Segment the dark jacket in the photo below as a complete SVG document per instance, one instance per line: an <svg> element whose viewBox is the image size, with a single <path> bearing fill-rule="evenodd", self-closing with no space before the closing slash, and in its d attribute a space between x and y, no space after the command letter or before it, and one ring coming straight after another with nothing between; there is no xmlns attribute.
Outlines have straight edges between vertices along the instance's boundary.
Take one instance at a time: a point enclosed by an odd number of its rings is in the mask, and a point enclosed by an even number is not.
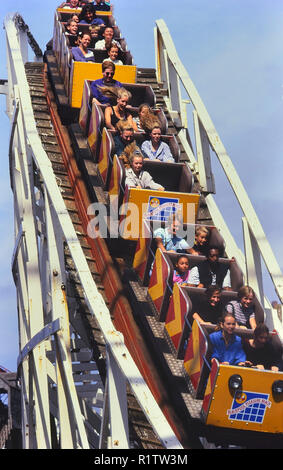
<svg viewBox="0 0 283 470"><path fill-rule="evenodd" d="M200 283L204 285L204 287L207 287L212 284L212 276L211 272L212 268L208 260L207 260L203 262L203 263L199 265L198 269L199 273L199 277ZM220 287L222 287L223 282L229 268L229 265L224 265L220 263L215 263L217 264L213 266L213 271L216 275L216 284Z"/></svg>

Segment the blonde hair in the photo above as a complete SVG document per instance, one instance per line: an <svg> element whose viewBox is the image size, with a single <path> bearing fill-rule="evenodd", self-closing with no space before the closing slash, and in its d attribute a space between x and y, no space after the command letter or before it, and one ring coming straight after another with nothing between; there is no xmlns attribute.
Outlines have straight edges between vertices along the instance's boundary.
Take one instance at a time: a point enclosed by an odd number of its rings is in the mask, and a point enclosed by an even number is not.
<svg viewBox="0 0 283 470"><path fill-rule="evenodd" d="M155 115L151 109L150 105L147 103L143 103L139 106L138 111L138 113L140 121L140 125L144 130L146 133L150 133L154 129L152 128L159 127L160 129L161 124L159 118ZM141 116L140 114L143 109L146 109L146 112Z"/></svg>
<svg viewBox="0 0 283 470"><path fill-rule="evenodd" d="M126 120L119 120L116 125L117 130L121 133L126 130L129 130L134 132L134 130L131 124Z"/></svg>
<svg viewBox="0 0 283 470"><path fill-rule="evenodd" d="M96 31L99 32L101 28L100 26L94 25L90 25L89 27L89 31L92 32Z"/></svg>
<svg viewBox="0 0 283 470"><path fill-rule="evenodd" d="M140 157L144 158L138 146L137 145L135 139L134 141L127 145L124 149L121 155L119 156L120 160L122 160L124 164L125 168L129 168L131 166L132 162L135 157Z"/></svg>
<svg viewBox="0 0 283 470"><path fill-rule="evenodd" d="M102 94L107 97L113 99L117 100L118 99L125 95L127 96L127 97L129 101L132 97L132 94L126 89L122 87L108 86L98 86L99 89Z"/></svg>
<svg viewBox="0 0 283 470"><path fill-rule="evenodd" d="M195 234L198 235L201 233L206 233L204 234L209 235L210 232L209 229L208 229L204 226L198 225L197 227L196 225Z"/></svg>

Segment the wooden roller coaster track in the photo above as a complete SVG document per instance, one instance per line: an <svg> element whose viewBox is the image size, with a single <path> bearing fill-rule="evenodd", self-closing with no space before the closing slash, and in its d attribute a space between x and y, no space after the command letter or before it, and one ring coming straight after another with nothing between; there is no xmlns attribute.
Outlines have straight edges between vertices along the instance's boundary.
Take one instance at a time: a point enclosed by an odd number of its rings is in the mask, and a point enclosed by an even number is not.
<svg viewBox="0 0 283 470"><path fill-rule="evenodd" d="M6 25L10 46L9 62L16 67L11 71L14 103L10 152L11 180L15 198L16 228L16 245L13 260L13 272L18 291L18 301L21 314L20 353L18 363L22 386L23 443L25 448L121 448L125 447L146 449L185 448L203 448L205 431L200 421L201 402L190 395L188 384L182 373L182 363L173 355L146 288L140 283L131 267L127 265L127 257L119 256L120 239L115 247L102 238L90 238L87 229L90 218L87 210L94 201L109 204L107 192L103 189L97 165L90 153L86 140L77 123L65 122L66 111L71 113L56 57L51 49L45 53L45 63L33 62L20 63L20 47L16 37L16 28L27 29L17 15L17 21L8 19ZM156 69L137 68L137 83L150 85L155 93L157 107L162 107L168 122L168 134L174 134L180 147L180 161L186 163L194 173L194 191L202 193L196 222L211 225L217 221L228 238L227 251L232 254L235 245L214 203L208 175L202 173L203 154L198 165L193 159L189 140L185 140L180 120L170 101L170 88L165 81L173 77L175 65L171 61L167 67L169 77L165 78L161 62ZM194 116L200 139L197 143L204 152L209 142L216 151L223 149L201 103ZM255 218L250 226L245 225L245 234L251 245L250 251L260 255L255 243L255 234L261 232ZM41 313L35 318L29 291L30 286L34 296L40 285L43 302L36 300L36 309ZM0 435L2 447L9 436L12 426L9 419ZM280 276L275 265L274 272L270 269L280 296L281 292ZM254 260L248 253L247 271L256 272ZM156 38L161 49L161 35L164 24L160 22ZM21 71L25 76L27 89L19 89ZM25 121L25 113L34 119L36 130ZM263 300L260 282L250 274ZM35 153L35 132L39 151L39 158ZM249 204L244 195L242 202L245 211ZM269 251L268 243L263 243L261 249ZM26 195L21 202L19 189ZM197 106L199 97L192 92ZM26 216L33 223L27 227ZM45 410L42 403L45 399L48 404ZM239 255L242 265L245 256ZM32 253L36 244L38 252ZM30 96L24 98L25 90ZM204 128L208 122L209 132Z"/></svg>

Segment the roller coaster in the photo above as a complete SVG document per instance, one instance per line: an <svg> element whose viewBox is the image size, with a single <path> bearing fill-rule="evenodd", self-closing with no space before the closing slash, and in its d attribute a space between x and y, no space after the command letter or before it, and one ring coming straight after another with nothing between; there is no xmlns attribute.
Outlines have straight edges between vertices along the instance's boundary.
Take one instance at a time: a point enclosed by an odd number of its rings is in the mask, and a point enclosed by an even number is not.
<svg viewBox="0 0 283 470"><path fill-rule="evenodd" d="M265 295L261 264L265 264L281 304L283 296L283 276L259 220L230 158L198 93L179 57L165 22L157 19L155 29L156 69L137 67L115 19L113 5L104 11L96 10L97 18L113 30L123 64L115 66L115 78L133 96L127 110L137 117L140 104L147 103L159 120L162 140L169 145L174 162L143 161L144 169L166 190L140 189L125 185L127 168L116 153L115 138L120 133L105 125L105 107L93 99L92 83L102 77L102 63L107 57L107 51L89 47L95 59L91 62L73 60L71 36L66 33L67 21L82 10L68 8L68 4L55 10L53 36L43 54L20 14L12 14L6 17L8 79L1 91L7 95L7 112L11 122L9 157L11 185L14 197L15 223L15 246L12 261L12 270L17 291L20 348L17 375L21 392L21 446L25 449L200 449L235 446L243 448L283 448L283 373L224 364L211 357L210 333L215 327L192 319L194 301L204 297L206 289L172 283L177 254L158 248L154 234L156 227L164 228L172 215L181 213L183 232L193 247L196 227L201 225L209 229L208 245L219 249L221 256L219 262L230 269L231 289L220 293L224 305L236 299L239 288L248 284L255 292L254 310L257 323L263 321L269 326L271 342L281 346L283 335L281 309L274 307ZM242 223L245 253L239 249L214 199L216 188L211 161L212 151L219 160L243 213ZM188 254L190 268L202 266L206 259L205 255ZM149 135L142 130L133 132L135 141L139 148ZM188 116L181 93L181 85L192 107L192 115ZM236 328L237 335L250 338L253 330ZM34 50L35 62L27 61L28 44ZM90 27L79 22L78 29L82 36ZM187 126L193 122L193 136Z"/></svg>

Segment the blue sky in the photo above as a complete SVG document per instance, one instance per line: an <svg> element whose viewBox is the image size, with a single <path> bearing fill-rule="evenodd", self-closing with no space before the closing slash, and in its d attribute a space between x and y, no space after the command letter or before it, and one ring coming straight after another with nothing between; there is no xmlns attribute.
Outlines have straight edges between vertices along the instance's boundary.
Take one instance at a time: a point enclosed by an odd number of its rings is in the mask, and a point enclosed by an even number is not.
<svg viewBox="0 0 283 470"><path fill-rule="evenodd" d="M283 137L282 133L283 109L283 0L181 0L174 2L167 0L116 0L115 17L138 66L145 67L155 67L153 30L156 19L164 19L170 31L178 53L195 85L239 174L258 215L270 243L282 269L283 266L282 221L283 206L282 189L283 159ZM12 194L9 181L8 150L9 121L5 114L5 98L0 96L1 112L0 116L1 156L0 175L1 193L0 206L1 228L0 269L0 319L2 327L0 331L0 364L15 371L18 352L18 333L15 291L10 269L13 246L13 215ZM34 0L9 0L0 4L0 17L2 22L8 12L20 12L42 50L52 36L54 11L59 2L52 0L45 2ZM214 170L216 178L217 194L216 199L236 239L241 247L241 213L233 201L233 195L226 183L219 165L215 161ZM5 36L1 27L0 32L2 46L0 60L0 78L6 78ZM272 300L275 296L272 288L267 282L267 295Z"/></svg>

